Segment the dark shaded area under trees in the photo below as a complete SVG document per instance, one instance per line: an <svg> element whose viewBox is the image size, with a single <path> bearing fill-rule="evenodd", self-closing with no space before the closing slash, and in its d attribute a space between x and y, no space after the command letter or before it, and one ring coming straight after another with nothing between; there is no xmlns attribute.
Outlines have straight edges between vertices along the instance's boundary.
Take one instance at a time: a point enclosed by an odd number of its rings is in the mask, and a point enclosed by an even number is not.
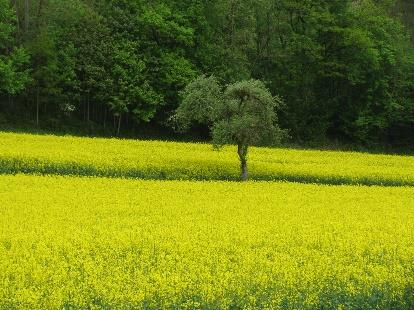
<svg viewBox="0 0 414 310"><path fill-rule="evenodd" d="M131 136L152 128L161 134L171 134L166 122L180 102L179 92L199 74L213 75L223 84L254 78L263 81L272 94L280 96L285 104L278 111L279 125L290 132L291 142L305 145L311 142L324 143L331 141L362 145L388 145L414 149L414 3L410 0L184 0L0 0L0 128L14 127L45 128L56 131L75 130L87 133ZM206 136L207 128L199 127L192 130L192 136Z"/></svg>

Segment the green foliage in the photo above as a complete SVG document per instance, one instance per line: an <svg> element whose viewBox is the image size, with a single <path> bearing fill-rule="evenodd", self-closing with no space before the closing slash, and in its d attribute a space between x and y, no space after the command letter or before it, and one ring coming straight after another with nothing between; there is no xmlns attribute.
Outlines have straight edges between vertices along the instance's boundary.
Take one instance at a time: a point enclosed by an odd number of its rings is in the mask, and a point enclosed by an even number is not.
<svg viewBox="0 0 414 310"><path fill-rule="evenodd" d="M414 8L412 1L404 0L303 0L262 0L254 2L247 0L165 0L149 1L113 0L109 1L87 0L31 0L28 8L23 0L12 1L0 0L0 108L4 114L33 119L36 105L42 120L52 119L77 123L82 120L91 131L96 123L117 128L116 120L122 115L120 122L125 133L132 132L141 122L163 125L180 102L179 94L189 82L201 74L215 76L221 85L249 79L262 80L273 95L279 94L284 102L279 114L281 127L287 128L294 141L299 143L334 139L347 143L413 145L414 116L414 43ZM1 104L13 99L14 105Z"/></svg>
<svg viewBox="0 0 414 310"><path fill-rule="evenodd" d="M131 111L138 121L149 121L154 114L158 105L162 103L163 98L155 92L149 84L143 78L146 68L146 64L141 60L137 58L134 49L132 42L125 42L124 44L115 47L111 75L113 78L113 87L112 91L113 95L110 102L111 107L118 116L124 113Z"/></svg>
<svg viewBox="0 0 414 310"><path fill-rule="evenodd" d="M181 94L183 98L182 102L176 112L175 118L186 130L192 122L204 123L211 126L212 136L214 145L219 146L230 144L257 145L271 145L280 142L282 132L277 125L277 119L275 111L279 106L281 102L280 98L272 96L265 86L261 81L253 80L238 82L228 85L223 92L216 78L212 76L208 77L200 76L188 85Z"/></svg>
<svg viewBox="0 0 414 310"><path fill-rule="evenodd" d="M216 79L212 76L208 77L200 76L186 86L181 93L182 101L176 112L175 117L179 126L183 129L188 130L190 125L194 121L201 123L210 123L215 117L215 110L220 103L221 105L223 100L221 87Z"/></svg>
<svg viewBox="0 0 414 310"><path fill-rule="evenodd" d="M0 51L4 51L13 44L13 34L15 30L15 16L8 0L0 0Z"/></svg>
<svg viewBox="0 0 414 310"><path fill-rule="evenodd" d="M412 67L406 57L413 53L413 49L406 49L407 41L406 31L402 26L390 13L391 2L380 4L371 0L357 2L349 1L304 1L300 3L288 0L277 2L263 1L257 9L258 32L262 38L258 43L258 52L253 59L258 65L254 70L254 75L270 82L270 90L279 92L286 102L281 123L288 128L295 140L323 139L328 136L368 143L380 140L384 141L397 119L399 107L408 108L413 99L405 91L397 90L409 81L408 74ZM259 12L268 12L265 16Z"/></svg>
<svg viewBox="0 0 414 310"><path fill-rule="evenodd" d="M19 93L24 90L26 86L31 80L27 66L29 60L29 56L24 48L15 48L12 53L6 56L0 54L0 93L4 92L5 93L13 96Z"/></svg>
<svg viewBox="0 0 414 310"><path fill-rule="evenodd" d="M273 97L261 81L253 80L238 82L228 85L223 93L217 81L213 76L209 77L201 76L186 87L182 94L184 100L176 112L175 119L186 129L194 121L210 125L214 147L220 147L227 144L237 144L238 152L241 163L242 178L247 180L247 168L246 164L248 147L252 145L273 145L279 142L284 132L277 126L276 110L281 102L278 97Z"/></svg>
<svg viewBox="0 0 414 310"><path fill-rule="evenodd" d="M249 80L228 85L224 92L223 96L224 100L219 102L218 106L214 109L212 119L214 123L212 129L213 141L215 145L223 145L232 143L246 145L274 145L280 143L283 133L279 128L277 124L277 117L275 112L281 103L280 97L273 97L265 86L261 81L253 80Z"/></svg>
<svg viewBox="0 0 414 310"><path fill-rule="evenodd" d="M9 1L5 0L0 0L0 94L8 94L9 96L13 96L23 91L30 80L31 79L26 65L29 61L29 56L24 48L17 46L14 38L15 26L15 17Z"/></svg>

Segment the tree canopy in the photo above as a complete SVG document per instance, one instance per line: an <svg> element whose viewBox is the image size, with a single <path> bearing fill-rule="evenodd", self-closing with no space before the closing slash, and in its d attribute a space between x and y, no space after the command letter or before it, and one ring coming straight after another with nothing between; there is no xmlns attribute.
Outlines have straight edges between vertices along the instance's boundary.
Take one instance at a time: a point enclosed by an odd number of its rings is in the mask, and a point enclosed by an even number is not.
<svg viewBox="0 0 414 310"><path fill-rule="evenodd" d="M217 148L227 144L236 144L238 148L238 153L241 164L242 179L246 180L248 176L247 163L248 147L254 145L276 145L286 133L278 127L276 111L281 102L280 98L273 96L261 81L255 80L247 80L230 84L223 91L218 82L213 76L209 77L201 76L186 86L182 94L183 100L177 110L174 118L183 129L188 129L193 122L204 123L210 126L213 143Z"/></svg>
<svg viewBox="0 0 414 310"><path fill-rule="evenodd" d="M86 127L93 131L102 127L115 134L127 133L141 124L163 127L171 114L180 104L180 93L188 83L201 74L214 75L222 85L250 79L261 80L273 95L278 95L285 101L279 112L281 127L288 129L293 142L304 143L337 140L349 143L414 146L414 6L411 0L216 0L209 1L193 0L29 0L0 0L0 118L9 122L20 122L55 128L63 124Z"/></svg>

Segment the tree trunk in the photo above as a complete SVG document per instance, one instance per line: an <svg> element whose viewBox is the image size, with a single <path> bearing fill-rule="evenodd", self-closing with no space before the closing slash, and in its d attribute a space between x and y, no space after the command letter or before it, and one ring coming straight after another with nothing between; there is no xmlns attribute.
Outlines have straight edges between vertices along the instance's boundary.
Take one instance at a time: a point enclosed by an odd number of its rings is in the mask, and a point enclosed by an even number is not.
<svg viewBox="0 0 414 310"><path fill-rule="evenodd" d="M81 100L83 113L83 119L85 123L86 121L86 110L87 106L86 108L86 103L85 99L81 96Z"/></svg>
<svg viewBox="0 0 414 310"><path fill-rule="evenodd" d="M36 25L37 29L41 28L40 27L42 12L44 1L45 0L39 0L38 11L37 10Z"/></svg>
<svg viewBox="0 0 414 310"><path fill-rule="evenodd" d="M104 107L104 111L103 122L103 127L105 130L106 126L106 121L107 115L107 111L106 107Z"/></svg>
<svg viewBox="0 0 414 310"><path fill-rule="evenodd" d="M13 1L13 6L15 10L16 22L16 29L15 36L17 40L19 38L20 30L20 21L18 9L17 2L16 0Z"/></svg>
<svg viewBox="0 0 414 310"><path fill-rule="evenodd" d="M25 32L27 35L27 33L29 29L29 13L30 7L29 0L25 0L24 5L25 19L24 17Z"/></svg>
<svg viewBox="0 0 414 310"><path fill-rule="evenodd" d="M36 93L36 126L39 127L39 88L37 88Z"/></svg>
<svg viewBox="0 0 414 310"><path fill-rule="evenodd" d="M87 97L87 123L91 122L90 121L90 101L89 92L88 90Z"/></svg>
<svg viewBox="0 0 414 310"><path fill-rule="evenodd" d="M241 174L242 172L241 177L242 181L247 181L248 179L248 173L247 164L247 160L241 160Z"/></svg>
<svg viewBox="0 0 414 310"><path fill-rule="evenodd" d="M118 120L117 133L118 137L120 133L121 120L121 116L123 115L120 114Z"/></svg>
<svg viewBox="0 0 414 310"><path fill-rule="evenodd" d="M241 180L243 181L247 181L248 177L247 158L247 154L248 146L241 144L239 144L238 147L238 153L241 165Z"/></svg>

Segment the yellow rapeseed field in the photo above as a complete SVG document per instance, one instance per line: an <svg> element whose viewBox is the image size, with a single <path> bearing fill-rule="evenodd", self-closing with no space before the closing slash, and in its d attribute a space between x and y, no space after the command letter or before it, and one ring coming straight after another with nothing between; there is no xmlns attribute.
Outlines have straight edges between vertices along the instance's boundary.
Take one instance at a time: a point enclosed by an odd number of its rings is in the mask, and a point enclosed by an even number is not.
<svg viewBox="0 0 414 310"><path fill-rule="evenodd" d="M4 133L0 133L0 173L34 173L85 175L155 179L232 180L239 179L239 164L235 147L226 147L221 152L214 151L211 145L203 144L111 139L65 137ZM414 157L403 156L374 155L352 152L317 151L261 148L251 148L249 158L250 178L258 180L282 180L313 183L338 184L395 185L414 185Z"/></svg>
<svg viewBox="0 0 414 310"><path fill-rule="evenodd" d="M0 309L85 309L186 308L351 309L414 309L414 187L394 187L334 186L270 182L225 182L153 181L51 176L3 175L0 179ZM12 143L10 154L21 149L21 156L36 156L49 160L76 160L99 164L92 149L106 150L103 166L114 160L117 148L120 160L113 163L123 165L125 158L139 159L143 152L142 142L96 140L97 146L72 138L34 137L21 135L22 143ZM267 158L266 154L273 155L266 162L295 160L304 163L305 171L316 152L302 152L309 155L300 161L299 153L280 150L256 150L252 158ZM181 158L181 144L147 143L153 153L158 147L164 155L170 147L170 158ZM359 160L344 153L345 164L357 170ZM232 156L225 151L212 157L223 165ZM202 145L188 145L188 153L209 149ZM162 163L160 154L154 154L156 163ZM57 145L72 151L65 154ZM86 151L85 157L80 157L82 146ZM338 156L342 154L328 153L327 157ZM396 162L384 159L391 167ZM367 156L368 161L382 158ZM10 137L2 134L2 143ZM125 152L130 145L138 147ZM405 162L403 157L394 160Z"/></svg>

